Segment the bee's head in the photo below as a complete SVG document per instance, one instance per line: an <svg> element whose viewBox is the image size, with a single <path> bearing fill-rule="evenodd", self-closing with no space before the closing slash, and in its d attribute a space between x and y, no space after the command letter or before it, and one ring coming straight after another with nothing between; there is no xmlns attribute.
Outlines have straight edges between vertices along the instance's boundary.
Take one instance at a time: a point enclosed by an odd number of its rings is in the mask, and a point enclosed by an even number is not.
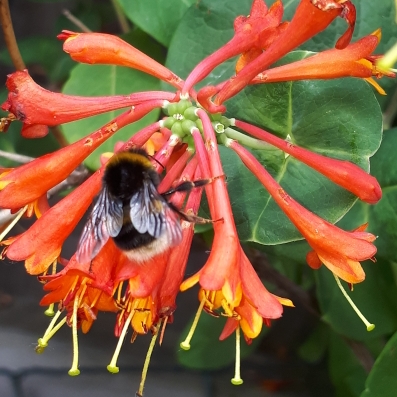
<svg viewBox="0 0 397 397"><path fill-rule="evenodd" d="M112 157L108 163L103 178L103 182L108 188L110 194L114 197L123 200L129 200L136 191L142 189L145 183L153 183L156 187L159 183L159 178L148 157L140 153L133 152L127 151L129 152L122 152Z"/></svg>

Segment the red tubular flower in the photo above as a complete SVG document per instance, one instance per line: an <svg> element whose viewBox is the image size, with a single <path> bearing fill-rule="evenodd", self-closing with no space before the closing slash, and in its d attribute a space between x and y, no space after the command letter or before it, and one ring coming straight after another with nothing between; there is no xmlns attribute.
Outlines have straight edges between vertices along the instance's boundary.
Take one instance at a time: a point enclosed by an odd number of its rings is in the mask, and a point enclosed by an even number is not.
<svg viewBox="0 0 397 397"><path fill-rule="evenodd" d="M299 147L283 140L259 128L239 120L235 120L235 125L245 131L259 139L269 143L294 157L322 174L335 183L354 194L362 200L370 204L375 204L382 198L382 191L380 186L376 179L354 164L346 161L329 158Z"/></svg>
<svg viewBox="0 0 397 397"><path fill-rule="evenodd" d="M183 282L181 286L182 291L199 282L201 287L199 297L205 310L215 314L215 310L222 308L225 315L231 318L240 318L240 324L244 333L250 337L257 336L262 328L263 318L270 319L279 318L283 312L282 305L278 298L268 292L257 276L240 245L235 225L225 182L222 177L223 173L216 142L210 119L204 111L200 110L196 112L203 122L205 141L205 148L200 135L192 131L195 143L199 163L203 177L209 175L215 179L206 189L211 215L214 220L214 237L210 255L206 263L200 271ZM242 318L237 311L246 299L250 301L255 314L245 317L241 310Z"/></svg>
<svg viewBox="0 0 397 397"><path fill-rule="evenodd" d="M117 117L112 121L86 137L51 154L45 155L33 161L0 176L0 201L2 208L19 209L25 205L33 202L47 192L51 188L65 179L82 161L105 141L121 128L141 118L154 108L162 106L163 100L155 100L143 103L124 113ZM141 145L148 139L145 134L136 134L129 144L123 149L126 150L135 144ZM144 141L140 143L137 140L144 136Z"/></svg>
<svg viewBox="0 0 397 397"><path fill-rule="evenodd" d="M326 221L309 211L291 198L260 164L253 155L236 142L229 140L226 145L234 150L239 156L248 169L253 173L269 192L273 198L315 251L322 263L330 269L334 274L350 283L357 283L364 280L365 274L359 262L371 258L376 254L376 248L372 243L376 237L372 234L360 231L348 232L342 230Z"/></svg>
<svg viewBox="0 0 397 397"><path fill-rule="evenodd" d="M94 197L99 191L101 184L102 171L100 169L86 181L66 197L42 215L28 230L17 237L8 247L6 253L7 257L11 260L20 261L24 260L26 268L29 274L37 275L43 273L59 256L64 242L80 220L92 202Z"/></svg>
<svg viewBox="0 0 397 397"><path fill-rule="evenodd" d="M240 16L235 19L234 26L235 34L231 40L197 65L189 75L183 87L183 93L188 93L192 87L204 78L217 66L228 59L233 57L239 54L244 53L254 48L261 51L267 48L277 36L287 25L287 23L281 23L281 19L283 14L283 6L281 1L277 0L268 10L266 5L263 0L254 0L248 17Z"/></svg>
<svg viewBox="0 0 397 397"><path fill-rule="evenodd" d="M255 76L267 69L272 64L298 46L326 28L336 17L341 16L348 20L350 26L348 30L340 40L339 44L347 45L351 36L354 25L354 21L355 9L351 2L342 0L337 1L331 0L301 0L297 8L293 18L287 27L272 43L268 49L247 65L233 78L226 83L217 95L215 102L216 105L220 105L239 92L253 80Z"/></svg>
<svg viewBox="0 0 397 397"><path fill-rule="evenodd" d="M380 41L380 29L372 34L364 37L343 49L330 49L296 62L267 70L256 77L251 83L256 84L311 79L329 79L345 77L356 77L363 78L373 85L381 95L386 95L385 91L370 77L375 75L378 79L384 75L391 77L395 77L395 73L389 72L381 73L374 63L374 59L370 56Z"/></svg>
<svg viewBox="0 0 397 397"><path fill-rule="evenodd" d="M72 257L61 271L54 275L39 276L40 281L47 282L44 286L44 291L50 291L40 302L41 305L48 305L52 303L61 302L68 304L71 300L71 295L76 288L75 281L76 277L86 278L85 284L97 290L104 292L107 296L105 299L107 302L113 293L114 287L113 275L114 269L122 257L122 253L115 245L111 238L104 246L98 254L90 263L80 264L74 254ZM116 306L112 303L110 311L117 311ZM100 310L108 311L101 306ZM99 306L102 303L98 302Z"/></svg>
<svg viewBox="0 0 397 397"><path fill-rule="evenodd" d="M53 126L77 120L113 110L136 105L142 102L159 99L172 101L175 97L174 93L152 91L132 94L123 96L95 97L86 97L66 95L49 91L36 84L30 76L27 70L22 71L18 71L8 76L6 85L9 91L8 98L2 105L2 109L13 113L17 119L24 123L23 129L34 125Z"/></svg>
<svg viewBox="0 0 397 397"><path fill-rule="evenodd" d="M183 80L177 76L168 69L126 42L116 36L100 33L77 33L65 30L57 37L61 40L65 40L63 48L66 53L70 54L71 58L79 62L91 64L106 64L124 66L140 70L146 73L154 76L170 84L178 89L182 86Z"/></svg>
<svg viewBox="0 0 397 397"><path fill-rule="evenodd" d="M171 252L165 272L164 277L158 292L158 298L159 316L168 316L172 314L176 307L175 300L185 273L185 270L191 246L194 233L194 224L182 220L182 231L183 235L181 244ZM202 192L201 189L196 189L190 193L188 200L185 207L185 213L190 214L197 214L200 204Z"/></svg>

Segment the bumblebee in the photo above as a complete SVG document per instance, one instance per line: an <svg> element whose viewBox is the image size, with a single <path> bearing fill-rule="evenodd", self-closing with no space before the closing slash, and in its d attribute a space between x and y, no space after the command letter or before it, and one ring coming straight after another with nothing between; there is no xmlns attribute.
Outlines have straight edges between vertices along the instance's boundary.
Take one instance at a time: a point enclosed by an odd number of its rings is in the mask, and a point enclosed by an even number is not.
<svg viewBox="0 0 397 397"><path fill-rule="evenodd" d="M168 196L178 191L189 191L193 188L203 186L212 181L208 179L183 182L167 192L160 194L157 189L160 182L160 177L154 168L146 151L142 149L132 149L114 155L108 162L105 169L101 189L88 220L84 228L77 248L76 259L81 263L88 263L95 257L108 240L112 238L117 246L131 259L140 262L144 262L161 253L170 247L178 245L182 238L182 231L179 218L192 222L206 223L212 221L183 213L167 200Z"/></svg>

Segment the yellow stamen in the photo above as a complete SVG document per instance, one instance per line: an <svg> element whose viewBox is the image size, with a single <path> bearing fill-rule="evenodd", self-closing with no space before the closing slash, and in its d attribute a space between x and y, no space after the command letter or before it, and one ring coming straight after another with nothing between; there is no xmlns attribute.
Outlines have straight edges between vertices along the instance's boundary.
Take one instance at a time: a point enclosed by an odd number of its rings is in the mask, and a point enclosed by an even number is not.
<svg viewBox="0 0 397 397"><path fill-rule="evenodd" d="M149 346L144 364L143 370L142 371L141 380L138 391L137 390L136 396L140 396L141 397L143 396L143 392L144 386L146 379L149 366L152 353L153 353L154 348L157 338L159 332L158 331L161 325L161 319L160 322L156 328L155 329L154 334L151 341Z"/></svg>
<svg viewBox="0 0 397 397"><path fill-rule="evenodd" d="M26 211L28 209L28 205L25 206L25 207L18 211L18 212L15 217L12 221L3 231L0 235L0 241L4 240L3 239L8 233L15 225L20 219Z"/></svg>
<svg viewBox="0 0 397 397"><path fill-rule="evenodd" d="M44 314L49 317L53 317L54 315L54 303L51 303L47 309L45 310ZM56 268L58 259L56 259L52 264L51 273L52 275L56 274Z"/></svg>
<svg viewBox="0 0 397 397"><path fill-rule="evenodd" d="M165 331L166 326L168 322L168 316L166 316L163 320L162 324L162 328L161 328L159 344L161 347L163 339Z"/></svg>
<svg viewBox="0 0 397 397"><path fill-rule="evenodd" d="M345 290L341 284L341 283L338 277L334 274L335 279L338 286L342 292L346 299L352 307L353 309L359 317L364 323L368 332L373 330L375 328L375 324L369 323L369 322L364 316L354 303Z"/></svg>
<svg viewBox="0 0 397 397"><path fill-rule="evenodd" d="M80 286L79 291L82 291L78 293L79 297L78 302L78 307L80 307L81 306L82 300L86 291L87 287L87 278L84 278Z"/></svg>
<svg viewBox="0 0 397 397"><path fill-rule="evenodd" d="M80 374L80 372L78 368L78 344L77 323L77 312L78 308L79 296L75 296L74 301L72 320L72 327L73 349L73 359L72 366L68 373L71 376L76 376Z"/></svg>
<svg viewBox="0 0 397 397"><path fill-rule="evenodd" d="M120 302L121 300L121 295L124 282L120 282L118 286L117 295L117 301Z"/></svg>
<svg viewBox="0 0 397 397"><path fill-rule="evenodd" d="M192 338L198 323L201 313L206 302L206 300L202 299L199 307L189 332L186 338L183 342L180 343L180 347L184 350L189 350L190 348L190 342Z"/></svg>
<svg viewBox="0 0 397 397"><path fill-rule="evenodd" d="M96 294L91 304L90 303L90 308L93 308L96 304L100 297L102 293L102 291L101 290L97 290Z"/></svg>
<svg viewBox="0 0 397 397"><path fill-rule="evenodd" d="M234 313L233 309L229 307L228 302L227 303L226 299L223 299L221 303L224 310L226 316L229 317L234 317Z"/></svg>
<svg viewBox="0 0 397 397"><path fill-rule="evenodd" d="M61 312L59 309L54 317L51 321L44 334L43 338L48 334L50 333L54 326L61 313Z"/></svg>
<svg viewBox="0 0 397 397"><path fill-rule="evenodd" d="M61 311L57 311L57 312L54 317L50 323L43 336L43 337L38 339L38 344L35 350L39 354L43 353L44 349L48 346L48 342L57 331L64 325L66 321L66 317L65 317L55 326L54 326L61 313Z"/></svg>
<svg viewBox="0 0 397 397"><path fill-rule="evenodd" d="M234 385L241 385L243 382L240 375L240 363L241 359L240 350L240 329L239 325L236 329L236 351L235 370L235 374L233 378L231 379L231 383Z"/></svg>
<svg viewBox="0 0 397 397"><path fill-rule="evenodd" d="M364 78L364 80L365 80L375 88L380 95L387 95L384 89L371 77L369 78Z"/></svg>
<svg viewBox="0 0 397 397"><path fill-rule="evenodd" d="M107 370L112 373L118 373L119 371L119 367L117 367L117 360L120 353L123 342L126 335L127 330L131 322L133 316L136 310L132 310L128 318L124 324L123 328L121 333L114 353L110 363L107 367Z"/></svg>

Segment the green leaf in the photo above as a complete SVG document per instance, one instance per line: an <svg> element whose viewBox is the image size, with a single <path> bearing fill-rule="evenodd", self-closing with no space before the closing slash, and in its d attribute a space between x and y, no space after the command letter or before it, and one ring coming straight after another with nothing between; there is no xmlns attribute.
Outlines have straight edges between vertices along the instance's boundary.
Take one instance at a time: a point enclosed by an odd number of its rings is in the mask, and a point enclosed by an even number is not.
<svg viewBox="0 0 397 397"><path fill-rule="evenodd" d="M329 353L329 359L328 364L332 381L335 387L335 397L358 397L364 388L364 384L366 377L365 371L347 343L337 335L333 333L330 334Z"/></svg>
<svg viewBox="0 0 397 397"><path fill-rule="evenodd" d="M385 131L383 141L379 151L375 154L371 160L371 172L378 180L382 188L383 197L376 205L368 205L359 201L340 223L343 228L348 229L353 229L361 224L368 223L369 225L367 230L377 236L376 245L378 250L377 257L381 257L393 261L397 261L397 158L396 154L397 142L397 129Z"/></svg>
<svg viewBox="0 0 397 397"><path fill-rule="evenodd" d="M118 1L128 18L143 30L152 36L161 43L166 46L168 46L172 38L172 36L178 24L189 6L195 3L195 0L169 0L165 1L159 0L136 0L132 2L129 0L118 0Z"/></svg>
<svg viewBox="0 0 397 397"><path fill-rule="evenodd" d="M308 362L314 363L319 361L324 355L328 346L328 342L329 336L328 328L325 324L320 322L311 334L299 348L298 353L301 358Z"/></svg>
<svg viewBox="0 0 397 397"><path fill-rule="evenodd" d="M283 138L289 138L292 143L327 156L352 161L368 171L369 165L369 158L380 146L382 122L378 104L370 88L362 81L347 79L346 80L314 81L271 84L247 88L228 104L228 115L245 120L271 131ZM241 240L263 244L279 244L299 239L300 235L259 182L250 174L233 153L222 151L235 220ZM285 157L283 152L275 149L253 151L258 159L287 192L300 203L318 215L332 222L337 222L351 207L355 201L355 197L312 169L291 157ZM299 53L294 53L288 57L300 57Z"/></svg>
<svg viewBox="0 0 397 397"><path fill-rule="evenodd" d="M218 318L202 313L193 337L190 350L186 351L178 348L177 356L179 363L189 368L207 370L213 370L222 368L231 364L235 361L235 351L236 341L234 333L225 340L219 342L219 337L225 324L226 319L222 317ZM246 357L255 350L266 333L267 328L264 327L260 335L252 341L251 345L247 345L242 336L241 343L241 358ZM188 333L190 328L191 322L181 334L185 337Z"/></svg>
<svg viewBox="0 0 397 397"><path fill-rule="evenodd" d="M365 384L365 390L360 397L395 397L397 388L397 379L396 375L397 361L397 333L395 333L386 345L381 353L378 357L369 375Z"/></svg>
<svg viewBox="0 0 397 397"><path fill-rule="evenodd" d="M142 30L138 28L136 28L129 31L128 33L121 35L121 38L126 41L133 46L143 52L147 55L154 59L159 63L164 64L165 60L165 54L164 47L156 41L150 36Z"/></svg>
<svg viewBox="0 0 397 397"><path fill-rule="evenodd" d="M72 72L70 78L65 85L63 91L64 94L88 96L120 95L147 90L159 90L159 82L154 78L135 70L113 66L99 65L88 65L82 64L75 67ZM114 145L117 141L127 140L137 131L158 119L159 109L151 112L140 120L130 125L123 128L98 148L92 155L87 158L86 163L89 168L96 169L99 167L99 155L104 152L113 151ZM63 125L62 128L66 138L70 142L74 142L99 128L109 122L123 111L114 111Z"/></svg>
<svg viewBox="0 0 397 397"><path fill-rule="evenodd" d="M331 272L324 266L315 272L317 288L317 295L322 314L323 320L330 324L335 331L349 338L356 340L366 340L375 338L379 336L388 334L395 331L397 327L397 288L395 284L392 272L388 263L384 261L378 261L376 264L369 262L364 263L363 266L366 273L366 280L359 284L354 285L353 293L349 291L346 283L342 283L348 294L370 323L374 323L376 326L374 330L370 332L366 331L366 327L353 310L339 289Z"/></svg>

